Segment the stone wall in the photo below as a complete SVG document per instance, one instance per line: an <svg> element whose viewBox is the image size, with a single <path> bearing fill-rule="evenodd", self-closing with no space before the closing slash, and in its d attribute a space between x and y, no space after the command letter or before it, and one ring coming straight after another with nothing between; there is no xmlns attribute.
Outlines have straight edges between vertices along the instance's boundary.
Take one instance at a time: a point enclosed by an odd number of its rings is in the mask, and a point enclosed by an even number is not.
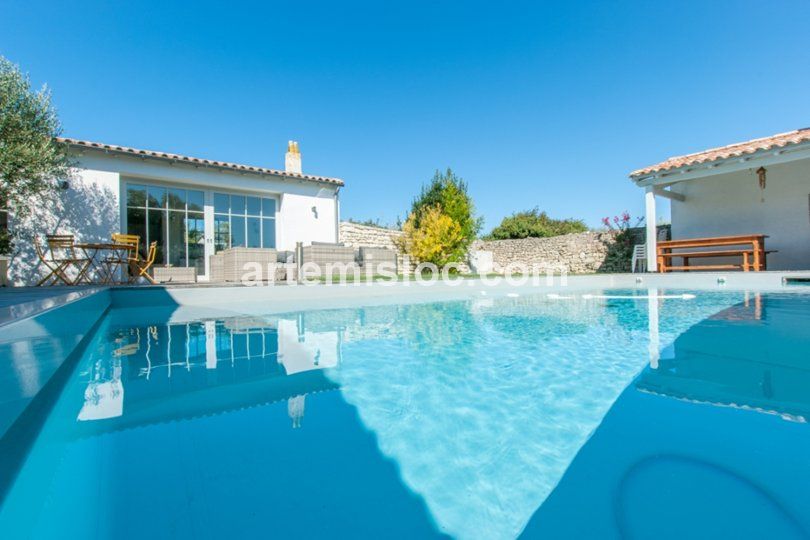
<svg viewBox="0 0 810 540"><path fill-rule="evenodd" d="M616 232L589 232L577 233L547 238L533 238L506 240L477 241L472 245L472 250L492 251L494 264L503 268L510 264L535 265L542 267L565 268L568 273L576 274L600 272L629 272L629 261L626 248L619 246L616 241Z"/></svg>
<svg viewBox="0 0 810 540"><path fill-rule="evenodd" d="M512 263L544 267L565 268L568 273L627 272L630 266L629 250L617 244L616 239L617 232L594 232L590 231L548 238L533 238L510 240L477 241L472 244L471 251L481 250L493 252L493 263L502 268ZM340 222L340 241L348 246L357 247L365 246L386 248L399 252L394 240L402 236L401 231L357 224L349 222ZM399 256L399 269L403 271L403 260ZM412 261L410 267L406 272L412 271L416 263ZM464 264L462 271L469 271Z"/></svg>
<svg viewBox="0 0 810 540"><path fill-rule="evenodd" d="M365 246L368 247L378 247L391 249L396 251L397 247L394 240L402 236L402 231L358 224L344 221L340 223L340 241L348 246L357 247Z"/></svg>

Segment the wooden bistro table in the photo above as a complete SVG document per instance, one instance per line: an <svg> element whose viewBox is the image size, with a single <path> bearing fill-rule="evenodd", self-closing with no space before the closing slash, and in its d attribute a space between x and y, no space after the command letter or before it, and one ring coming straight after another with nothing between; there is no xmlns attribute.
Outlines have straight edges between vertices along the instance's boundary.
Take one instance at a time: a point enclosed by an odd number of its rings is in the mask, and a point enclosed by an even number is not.
<svg viewBox="0 0 810 540"><path fill-rule="evenodd" d="M765 239L768 235L750 235L715 237L676 240L657 242L657 263L659 272L669 272L675 270L690 271L742 269L744 271L761 271L766 270L766 254L774 252L765 250ZM714 264L694 266L689 265L690 260L696 258L716 258L718 257L730 258L740 257L740 264ZM672 264L674 258L680 258L684 261L680 267Z"/></svg>
<svg viewBox="0 0 810 540"><path fill-rule="evenodd" d="M86 261L77 278L75 283L94 283L93 276L102 284L110 284L115 283L115 275L116 271L128 258L131 251L135 249L133 245L110 243L78 243L73 246L81 250L86 257Z"/></svg>

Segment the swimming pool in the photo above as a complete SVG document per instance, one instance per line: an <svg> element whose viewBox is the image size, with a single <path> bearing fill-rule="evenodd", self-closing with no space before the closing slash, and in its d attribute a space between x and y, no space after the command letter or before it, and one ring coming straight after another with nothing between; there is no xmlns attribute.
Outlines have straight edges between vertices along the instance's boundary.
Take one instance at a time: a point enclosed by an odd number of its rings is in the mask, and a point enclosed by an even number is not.
<svg viewBox="0 0 810 540"><path fill-rule="evenodd" d="M251 314L213 317L184 317L171 310L115 309L107 314L55 401L0 508L0 535L4 538L250 538L279 537L387 538L644 537L804 538L810 530L810 464L810 369L810 295L797 294L618 288L556 294L484 295L463 300Z"/></svg>

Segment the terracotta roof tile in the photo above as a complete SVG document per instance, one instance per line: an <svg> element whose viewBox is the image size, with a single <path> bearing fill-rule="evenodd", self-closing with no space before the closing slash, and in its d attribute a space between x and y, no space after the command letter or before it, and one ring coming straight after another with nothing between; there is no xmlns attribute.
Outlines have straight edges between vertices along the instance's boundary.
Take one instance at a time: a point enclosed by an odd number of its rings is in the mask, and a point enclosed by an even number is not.
<svg viewBox="0 0 810 540"><path fill-rule="evenodd" d="M93 149L137 156L141 156L177 162L252 173L264 175L282 176L284 177L340 186L344 185L344 181L338 178L294 173L254 166L212 160L169 153L127 147L69 138L57 137L58 142L67 144L73 147Z"/></svg>
<svg viewBox="0 0 810 540"><path fill-rule="evenodd" d="M693 165L702 164L755 153L802 143L810 141L810 128L804 128L798 130L720 147L682 156L672 157L660 163L631 172L629 176L633 178Z"/></svg>

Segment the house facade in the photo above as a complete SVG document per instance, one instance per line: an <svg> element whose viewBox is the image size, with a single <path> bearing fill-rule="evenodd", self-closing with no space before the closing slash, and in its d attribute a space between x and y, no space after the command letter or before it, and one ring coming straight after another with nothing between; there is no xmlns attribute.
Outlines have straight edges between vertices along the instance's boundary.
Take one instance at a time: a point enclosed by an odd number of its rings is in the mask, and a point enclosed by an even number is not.
<svg viewBox="0 0 810 540"><path fill-rule="evenodd" d="M25 223L11 224L27 237L55 232L75 235L81 241L109 241L112 234L118 232L140 235L143 247L157 241L156 266L195 267L199 281L206 281L210 275L210 256L229 247L250 247L292 251L298 243L337 242L339 235L339 193L344 184L341 179L302 173L300 151L296 142L289 141L284 171L79 140L63 138L76 165L73 178L63 183L52 203L41 205ZM26 246L21 246L11 266L12 282L30 285L38 275L36 253Z"/></svg>
<svg viewBox="0 0 810 540"><path fill-rule="evenodd" d="M629 175L632 181L645 190L646 204L648 271L656 271L656 233L657 199L666 198L671 201L672 239L683 239L753 234L767 234L766 250L776 250L768 256L768 270L810 270L810 128L807 128L668 159L655 165L634 171Z"/></svg>

